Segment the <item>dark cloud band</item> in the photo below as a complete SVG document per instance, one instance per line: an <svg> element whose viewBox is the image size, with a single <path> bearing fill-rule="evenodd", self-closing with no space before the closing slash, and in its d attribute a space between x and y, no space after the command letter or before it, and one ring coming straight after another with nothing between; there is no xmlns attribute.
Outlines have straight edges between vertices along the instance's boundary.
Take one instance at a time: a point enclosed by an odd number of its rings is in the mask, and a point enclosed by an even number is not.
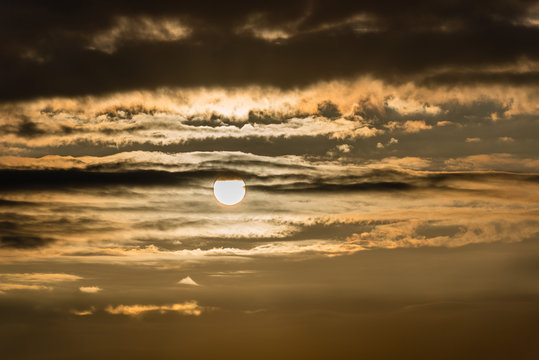
<svg viewBox="0 0 539 360"><path fill-rule="evenodd" d="M408 81L422 78L424 72L439 68L464 66L474 69L512 64L524 58L534 62L539 59L539 48L534 45L539 37L539 27L525 23L533 1L498 1L460 2L439 4L425 1L407 2L405 7L398 1L370 1L351 3L319 1L300 2L294 6L273 1L271 5L257 1L226 4L205 2L201 5L180 5L176 2L160 1L150 6L141 2L89 3L83 6L50 3L46 6L33 2L8 2L1 7L0 38L3 47L0 58L2 68L0 98L5 100L58 95L74 95L166 86L216 86L273 85L287 88L305 85L322 80L341 79L358 75L371 74L389 81ZM114 51L105 52L91 47L88 38L114 26L119 17L161 24L166 17L180 20L192 29L189 36L178 40L164 41L129 32L136 24L123 30L126 40L117 39ZM474 81L523 84L529 82L529 76L510 72L490 77L473 76ZM240 30L255 15L259 32L287 33L281 37L268 39ZM427 83L446 84L451 76L427 77ZM353 16L369 19L367 26Z"/></svg>

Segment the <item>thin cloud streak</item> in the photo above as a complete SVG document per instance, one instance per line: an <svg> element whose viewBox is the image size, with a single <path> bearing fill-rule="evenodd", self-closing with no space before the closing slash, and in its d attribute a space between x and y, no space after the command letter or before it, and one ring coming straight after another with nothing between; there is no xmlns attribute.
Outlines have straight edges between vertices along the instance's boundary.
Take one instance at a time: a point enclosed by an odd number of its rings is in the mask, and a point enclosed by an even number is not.
<svg viewBox="0 0 539 360"><path fill-rule="evenodd" d="M83 286L79 287L79 290L84 293L88 293L92 294L97 293L103 290L103 289L97 286Z"/></svg>
<svg viewBox="0 0 539 360"><path fill-rule="evenodd" d="M177 303L169 305L125 305L109 306L105 308L106 312L113 315L117 315L138 316L147 312L159 311L162 315L167 312L176 312L183 315L199 316L204 312L204 308L198 305L197 301L187 301L182 303Z"/></svg>

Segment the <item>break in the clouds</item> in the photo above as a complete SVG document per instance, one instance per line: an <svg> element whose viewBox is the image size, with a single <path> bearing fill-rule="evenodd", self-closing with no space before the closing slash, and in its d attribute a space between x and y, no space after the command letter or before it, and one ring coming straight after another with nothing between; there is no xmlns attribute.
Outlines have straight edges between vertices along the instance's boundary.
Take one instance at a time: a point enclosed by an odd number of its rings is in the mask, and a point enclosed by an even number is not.
<svg viewBox="0 0 539 360"><path fill-rule="evenodd" d="M0 3L0 348L8 359L228 359L405 359L536 359L537 345L539 198L539 77L539 3L531 0L457 1L220 1L122 1L50 2L6 0ZM230 207L219 203L212 189L217 179L243 178L246 194L241 202Z"/></svg>

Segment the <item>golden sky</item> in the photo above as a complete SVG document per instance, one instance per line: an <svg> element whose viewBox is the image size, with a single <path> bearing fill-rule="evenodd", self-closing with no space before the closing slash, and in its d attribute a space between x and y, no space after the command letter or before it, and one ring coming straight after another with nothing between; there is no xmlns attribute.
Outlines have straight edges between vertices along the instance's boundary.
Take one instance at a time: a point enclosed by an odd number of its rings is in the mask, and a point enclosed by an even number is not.
<svg viewBox="0 0 539 360"><path fill-rule="evenodd" d="M0 350L10 359L455 359L535 359L539 354L539 272L539 85L539 6L537 1L378 1L216 2L129 1L47 2L20 0L0 3L0 302ZM244 179L246 197L234 206L221 205L213 195L215 180Z"/></svg>

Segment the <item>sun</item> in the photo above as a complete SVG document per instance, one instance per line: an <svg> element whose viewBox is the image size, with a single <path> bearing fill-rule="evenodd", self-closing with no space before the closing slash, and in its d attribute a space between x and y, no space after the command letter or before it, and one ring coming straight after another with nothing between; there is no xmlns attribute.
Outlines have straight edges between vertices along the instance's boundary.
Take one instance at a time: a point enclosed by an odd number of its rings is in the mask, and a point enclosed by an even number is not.
<svg viewBox="0 0 539 360"><path fill-rule="evenodd" d="M215 181L214 186L214 193L215 197L221 204L228 205L234 205L242 201L246 193L245 182L241 179L224 179L220 178Z"/></svg>

